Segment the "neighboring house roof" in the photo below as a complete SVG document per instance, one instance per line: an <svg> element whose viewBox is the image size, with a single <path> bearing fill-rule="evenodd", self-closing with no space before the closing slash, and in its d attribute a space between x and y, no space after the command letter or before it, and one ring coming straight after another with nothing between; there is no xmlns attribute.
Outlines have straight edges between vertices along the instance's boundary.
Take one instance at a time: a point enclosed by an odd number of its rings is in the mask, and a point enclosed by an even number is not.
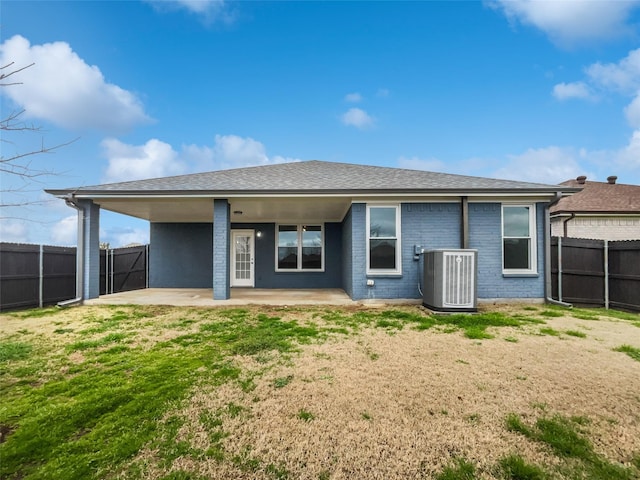
<svg viewBox="0 0 640 480"><path fill-rule="evenodd" d="M564 197L551 208L551 215L570 214L630 214L640 214L640 185L618 184L615 177L609 177L608 182L587 181L583 175L575 179L566 181L560 184L564 186L582 188L582 190L568 197Z"/></svg>
<svg viewBox="0 0 640 480"><path fill-rule="evenodd" d="M578 190L552 185L449 174L384 167L317 161L306 161L217 171L143 180L61 189L50 189L45 191L58 196L69 194L87 197L105 195L134 195L157 194L162 195L195 193L208 195L278 193L306 193L315 194L336 193L345 194L391 192L416 193L489 193L499 191L503 193L537 193L572 192Z"/></svg>

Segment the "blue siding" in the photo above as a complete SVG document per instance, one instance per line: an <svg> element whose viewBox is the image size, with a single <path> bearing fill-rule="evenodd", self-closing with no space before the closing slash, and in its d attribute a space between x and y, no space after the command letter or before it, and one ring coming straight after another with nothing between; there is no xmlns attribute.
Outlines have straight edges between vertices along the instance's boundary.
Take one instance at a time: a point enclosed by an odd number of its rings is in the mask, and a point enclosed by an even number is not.
<svg viewBox="0 0 640 480"><path fill-rule="evenodd" d="M153 288L212 288L213 266L212 244L213 240L213 227L211 223L150 223L149 271L149 286Z"/></svg>
<svg viewBox="0 0 640 480"><path fill-rule="evenodd" d="M530 277L504 277L502 271L501 203L483 203L479 204L469 204L469 226L470 248L478 249L478 298L544 298L544 203L538 203L536 211L537 229L537 253L538 275Z"/></svg>
<svg viewBox="0 0 640 480"><path fill-rule="evenodd" d="M366 283L366 252L365 248L366 240L366 204L362 203L354 203L351 208L352 238L352 269L351 267L352 291L351 298L355 300L360 299L367 298L368 294Z"/></svg>
<svg viewBox="0 0 640 480"><path fill-rule="evenodd" d="M328 223L324 224L325 246L325 267L324 272L276 272L275 253L275 245L276 239L275 224L271 223L252 224L246 223L233 223L231 229L251 229L262 232L261 238L255 237L255 288L342 288L342 225L338 223Z"/></svg>
<svg viewBox="0 0 640 480"><path fill-rule="evenodd" d="M345 216L345 217L342 223L342 287L349 296L353 297L353 263L352 247L353 243L352 238L353 237L352 230L353 226L352 221L351 207Z"/></svg>
<svg viewBox="0 0 640 480"><path fill-rule="evenodd" d="M352 291L345 289L354 299L378 298L382 299L405 298L419 298L418 281L422 286L423 258L414 260L414 245L421 245L424 249L461 248L461 207L459 203L433 204L407 203L401 205L402 251L402 276L366 276L366 204L353 204L351 217L352 231L352 262L349 266L352 277ZM504 277L502 271L501 204L496 203L470 204L469 205L469 226L470 248L478 249L478 298L544 298L544 203L537 204L537 252L538 274L530 277ZM374 280L375 285L371 287L366 286L367 278Z"/></svg>
<svg viewBox="0 0 640 480"><path fill-rule="evenodd" d="M354 245L354 251L358 250L358 255L354 255L354 263L356 257L360 257L362 262L362 276L354 288L353 299L374 298L421 298L418 288L418 282L422 283L423 260L421 256L419 260L414 259L414 245L420 245L426 249L449 248L459 248L460 242L460 222L461 208L459 204L438 204L406 203L401 205L401 249L402 277L366 276L366 209L363 208L361 222L362 238L359 245ZM375 285L371 287L366 287L367 278L374 279Z"/></svg>

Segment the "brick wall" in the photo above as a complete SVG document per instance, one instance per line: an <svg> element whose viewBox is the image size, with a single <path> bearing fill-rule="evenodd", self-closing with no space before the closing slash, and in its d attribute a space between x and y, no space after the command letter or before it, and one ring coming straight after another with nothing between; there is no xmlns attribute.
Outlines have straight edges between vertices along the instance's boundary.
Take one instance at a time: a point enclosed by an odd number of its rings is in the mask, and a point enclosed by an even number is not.
<svg viewBox="0 0 640 480"><path fill-rule="evenodd" d="M230 213L230 207L227 199L215 199L214 204L213 245L213 295L214 299L226 299L230 298Z"/></svg>
<svg viewBox="0 0 640 480"><path fill-rule="evenodd" d="M425 249L460 248L460 226L461 208L459 203L425 204L407 203L401 205L401 222L402 276L366 276L366 204L353 204L351 211L352 234L351 245L351 264L352 290L350 294L354 299L393 298L421 298L418 288L418 282L422 283L423 257L416 261L414 257L414 245L420 245ZM469 226L470 248L478 249L478 298L544 298L544 204L538 204L536 212L537 228L537 256L538 274L525 277L503 276L502 268L501 203L469 203ZM373 279L376 285L370 287L366 285L367 278Z"/></svg>
<svg viewBox="0 0 640 480"><path fill-rule="evenodd" d="M593 217L583 216L570 219L567 224L567 236L573 238L579 238L605 240L640 240L640 217ZM552 220L552 235L561 237L564 236L564 220L569 217L560 217Z"/></svg>
<svg viewBox="0 0 640 480"><path fill-rule="evenodd" d="M350 208L345 217L342 223L342 287L349 296L353 297L353 243L352 239L353 235L352 209Z"/></svg>
<svg viewBox="0 0 640 480"><path fill-rule="evenodd" d="M469 204L469 226L470 248L478 249L478 297L487 299L496 298L544 298L544 203L537 204L536 214L537 228L537 275L527 276L504 276L502 270L501 203L481 203L479 204Z"/></svg>
<svg viewBox="0 0 640 480"><path fill-rule="evenodd" d="M86 299L98 298L100 291L100 257L99 234L99 220L100 208L90 200L80 200L79 204L83 210L85 219L83 236L84 242L84 251L81 253L84 257L84 288L83 297Z"/></svg>

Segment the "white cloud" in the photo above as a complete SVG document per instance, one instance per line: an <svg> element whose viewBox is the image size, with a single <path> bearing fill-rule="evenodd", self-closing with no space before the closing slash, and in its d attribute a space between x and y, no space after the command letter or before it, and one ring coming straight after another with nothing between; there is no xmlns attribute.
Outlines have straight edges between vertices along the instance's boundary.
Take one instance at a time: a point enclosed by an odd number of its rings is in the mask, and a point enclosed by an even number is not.
<svg viewBox="0 0 640 480"><path fill-rule="evenodd" d="M269 158L266 154L266 149L262 143L249 137L244 138L236 135L216 135L213 149L214 161L223 166L243 167L247 166L264 165L270 163Z"/></svg>
<svg viewBox="0 0 640 480"><path fill-rule="evenodd" d="M34 65L16 75L15 79L23 84L1 89L3 93L25 110L26 117L46 120L64 128L79 129L92 128L111 132L126 131L135 125L147 123L151 120L145 113L141 102L134 94L106 81L99 68L95 65L90 66L73 51L68 43L64 42L49 43L41 45L31 45L27 39L19 35L15 35L0 45L0 62L3 66L13 61L16 68L24 67L34 62Z"/></svg>
<svg viewBox="0 0 640 480"><path fill-rule="evenodd" d="M625 109L625 114L628 121L630 125L634 128L640 128L640 92Z"/></svg>
<svg viewBox="0 0 640 480"><path fill-rule="evenodd" d="M54 224L50 229L50 238L55 245L60 245L65 246L72 245L76 245L77 237L77 230L78 224L77 215L72 215L64 218Z"/></svg>
<svg viewBox="0 0 640 480"><path fill-rule="evenodd" d="M627 145L610 156L614 159L615 163L625 170L633 170L640 169L640 129L636 129L633 133Z"/></svg>
<svg viewBox="0 0 640 480"><path fill-rule="evenodd" d="M0 218L0 238L2 242L17 243L28 243L29 239L28 229L24 220L18 220Z"/></svg>
<svg viewBox="0 0 640 480"><path fill-rule="evenodd" d="M390 95L390 91L388 89L384 88L379 88L376 93L376 96L380 98L385 98L389 96Z"/></svg>
<svg viewBox="0 0 640 480"><path fill-rule="evenodd" d="M554 86L553 95L559 100L565 100L573 98L584 99L593 99L594 97L588 85L583 82L574 82L570 83L560 83Z"/></svg>
<svg viewBox="0 0 640 480"><path fill-rule="evenodd" d="M141 145L131 145L112 138L104 140L102 144L104 155L108 160L108 165L103 182L116 182L160 177L215 170L301 161L297 158L278 156L268 156L264 144L252 138L233 135L215 135L213 146L183 145L179 153L172 146L157 139L152 139Z"/></svg>
<svg viewBox="0 0 640 480"><path fill-rule="evenodd" d="M365 129L369 128L373 126L375 122L374 118L372 117L363 110L358 108L351 108L341 116L342 123L348 126L353 126L360 129Z"/></svg>
<svg viewBox="0 0 640 480"><path fill-rule="evenodd" d="M492 177L548 184L556 184L584 173L577 159L585 154L572 149L553 146L542 148L530 149L519 155L509 155L507 164L495 171Z"/></svg>
<svg viewBox="0 0 640 480"><path fill-rule="evenodd" d="M431 158L423 159L414 156L409 158L405 157L400 157L397 162L399 167L402 168L416 170L422 170L436 172L441 172L445 171L446 166L444 162L436 158Z"/></svg>
<svg viewBox="0 0 640 480"><path fill-rule="evenodd" d="M353 92L355 93L350 93L346 95L345 96L345 101L348 102L353 103L357 103L362 102L363 98L361 94L357 92Z"/></svg>
<svg viewBox="0 0 640 480"><path fill-rule="evenodd" d="M592 82L599 85L604 88L619 91L626 94L635 93L640 89L640 48L635 50L630 51L628 55L617 63L610 63L606 64L598 63L593 64L586 69L586 72Z"/></svg>
<svg viewBox="0 0 640 480"><path fill-rule="evenodd" d="M154 7L158 11L163 12L175 10L185 10L200 17L206 23L212 23L218 21L229 24L234 22L236 18L235 12L230 7L228 3L224 0L148 0Z"/></svg>
<svg viewBox="0 0 640 480"><path fill-rule="evenodd" d="M107 243L109 243L110 248L116 248L130 246L133 244L149 244L149 229L135 228L127 227L129 228L116 228L110 229L101 234L101 238Z"/></svg>
<svg viewBox="0 0 640 480"><path fill-rule="evenodd" d="M495 0L487 2L489 6L503 12L510 22L533 26L545 32L553 42L566 46L570 46L587 41L600 40L618 37L631 34L634 30L627 23L632 10L638 6L638 0L624 1L561 0L549 1L523 0Z"/></svg>
<svg viewBox="0 0 640 480"><path fill-rule="evenodd" d="M143 145L138 146L126 144L114 138L104 139L101 145L109 163L103 181L108 182L117 182L159 177L182 174L186 172L186 166L180 159L177 152L168 144L156 139L151 139Z"/></svg>

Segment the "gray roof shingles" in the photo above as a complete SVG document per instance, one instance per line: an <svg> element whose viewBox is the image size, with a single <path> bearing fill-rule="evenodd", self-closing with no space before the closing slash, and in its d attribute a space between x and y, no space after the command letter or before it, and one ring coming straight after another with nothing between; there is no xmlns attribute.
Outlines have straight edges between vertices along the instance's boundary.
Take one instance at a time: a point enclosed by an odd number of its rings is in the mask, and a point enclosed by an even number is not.
<svg viewBox="0 0 640 480"><path fill-rule="evenodd" d="M320 161L314 160L216 171L151 179L46 191L56 195L72 193L81 194L108 194L129 193L134 194L157 193L236 193L249 192L290 193L301 192L318 193L339 192L350 193L379 191L396 192L495 191L524 191L539 192L574 191L565 187L542 184L403 169L395 168Z"/></svg>

